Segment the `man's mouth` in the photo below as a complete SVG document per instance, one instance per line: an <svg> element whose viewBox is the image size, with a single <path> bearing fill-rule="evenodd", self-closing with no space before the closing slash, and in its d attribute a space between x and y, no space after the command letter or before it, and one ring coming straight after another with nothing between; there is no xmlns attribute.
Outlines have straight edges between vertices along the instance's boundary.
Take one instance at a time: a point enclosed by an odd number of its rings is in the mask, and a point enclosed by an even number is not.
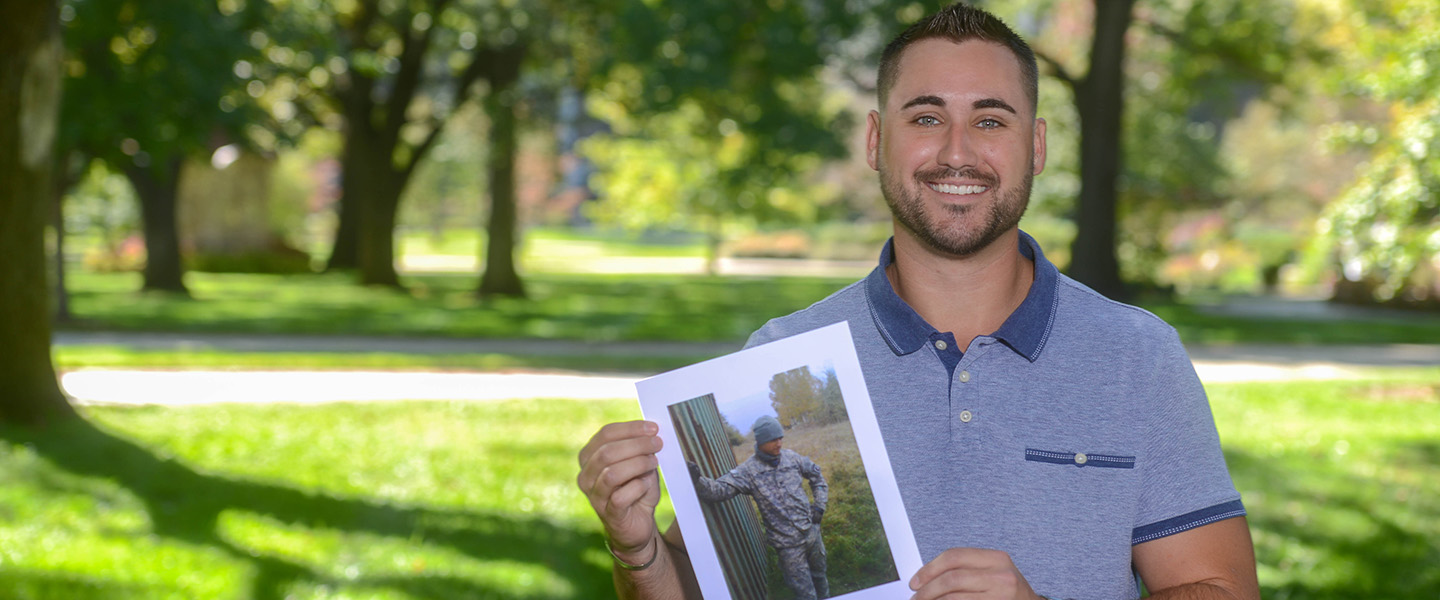
<svg viewBox="0 0 1440 600"><path fill-rule="evenodd" d="M989 189L987 186L979 185L961 185L932 182L926 184L932 189L941 193L957 195L968 195L981 193Z"/></svg>

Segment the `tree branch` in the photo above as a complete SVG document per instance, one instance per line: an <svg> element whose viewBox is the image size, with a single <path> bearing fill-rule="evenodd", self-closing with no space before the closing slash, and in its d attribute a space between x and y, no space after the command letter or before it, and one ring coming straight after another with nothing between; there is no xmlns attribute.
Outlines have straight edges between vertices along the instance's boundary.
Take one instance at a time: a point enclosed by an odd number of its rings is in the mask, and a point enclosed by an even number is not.
<svg viewBox="0 0 1440 600"><path fill-rule="evenodd" d="M1043 51L1037 50L1033 50L1038 61L1048 67L1049 72L1048 74L1058 79L1067 85L1071 89L1072 93L1077 93L1083 82L1071 74L1063 65Z"/></svg>

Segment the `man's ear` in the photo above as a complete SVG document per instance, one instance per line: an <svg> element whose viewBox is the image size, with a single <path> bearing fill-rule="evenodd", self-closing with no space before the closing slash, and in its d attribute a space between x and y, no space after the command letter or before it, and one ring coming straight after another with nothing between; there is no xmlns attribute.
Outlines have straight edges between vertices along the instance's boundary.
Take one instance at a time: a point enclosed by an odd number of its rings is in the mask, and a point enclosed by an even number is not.
<svg viewBox="0 0 1440 600"><path fill-rule="evenodd" d="M878 159L880 139L880 116L878 111L872 110L867 114L866 154L867 162L872 170L878 170Z"/></svg>
<svg viewBox="0 0 1440 600"><path fill-rule="evenodd" d="M1046 163L1046 121L1042 118L1035 118L1035 133L1032 170L1032 175L1039 175L1043 170Z"/></svg>

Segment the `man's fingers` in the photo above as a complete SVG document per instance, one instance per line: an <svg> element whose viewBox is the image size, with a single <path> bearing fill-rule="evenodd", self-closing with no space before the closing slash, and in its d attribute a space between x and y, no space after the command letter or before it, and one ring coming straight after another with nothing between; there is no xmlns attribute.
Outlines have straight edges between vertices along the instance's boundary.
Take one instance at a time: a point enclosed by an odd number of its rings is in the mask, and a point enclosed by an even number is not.
<svg viewBox="0 0 1440 600"><path fill-rule="evenodd" d="M591 488L587 491L597 498L609 497L615 490L631 481L654 471L658 465L656 458L652 455L640 455L608 466L598 472Z"/></svg>
<svg viewBox="0 0 1440 600"><path fill-rule="evenodd" d="M910 587L915 591L914 600L940 600L952 597L971 597L966 594L976 594L980 597L1012 598L1028 587L1007 553L995 550L968 548L955 548L946 551L922 567L911 580Z"/></svg>
<svg viewBox="0 0 1440 600"><path fill-rule="evenodd" d="M582 449L578 456L579 465L583 468L589 461L591 456L599 449L609 443L625 439L652 436L658 434L658 425L653 422L641 420L611 423L604 426L596 433Z"/></svg>
<svg viewBox="0 0 1440 600"><path fill-rule="evenodd" d="M650 489L655 483L648 477L642 476L630 480L618 487L609 495L607 504L604 509L608 515L617 518L624 517L626 512L634 507L649 494ZM650 506L640 506L646 509Z"/></svg>
<svg viewBox="0 0 1440 600"><path fill-rule="evenodd" d="M579 487L588 493L598 480L611 466L631 460L637 457L645 457L653 459L654 455L663 445L660 439L654 436L625 438L603 444L591 452L582 463L582 468L577 480ZM617 484L624 481L611 481Z"/></svg>
<svg viewBox="0 0 1440 600"><path fill-rule="evenodd" d="M1003 567L1006 570L1012 569L1008 554L995 550L972 548L952 548L943 552L934 559L924 565L912 578L909 585L912 590L919 590L937 578L953 572L961 572Z"/></svg>

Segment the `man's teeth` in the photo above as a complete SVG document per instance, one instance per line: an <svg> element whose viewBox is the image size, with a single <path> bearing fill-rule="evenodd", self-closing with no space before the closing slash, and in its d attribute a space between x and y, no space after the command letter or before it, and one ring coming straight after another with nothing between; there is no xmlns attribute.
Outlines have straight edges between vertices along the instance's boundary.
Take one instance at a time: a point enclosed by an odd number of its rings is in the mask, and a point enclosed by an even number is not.
<svg viewBox="0 0 1440 600"><path fill-rule="evenodd" d="M958 185L938 183L930 183L930 187L935 190L942 193L961 195L980 193L988 189L986 186L976 185Z"/></svg>

